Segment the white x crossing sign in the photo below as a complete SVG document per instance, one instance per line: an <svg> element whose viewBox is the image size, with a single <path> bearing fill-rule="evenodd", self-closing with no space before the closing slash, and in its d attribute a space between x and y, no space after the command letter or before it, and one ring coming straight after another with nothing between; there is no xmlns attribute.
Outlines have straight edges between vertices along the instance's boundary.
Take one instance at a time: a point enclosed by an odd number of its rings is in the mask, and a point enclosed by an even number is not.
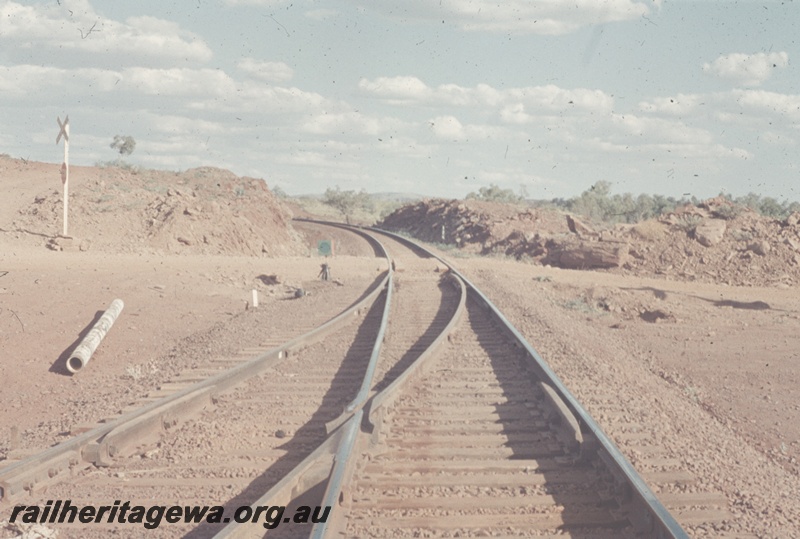
<svg viewBox="0 0 800 539"><path fill-rule="evenodd" d="M69 122L69 118L67 114L63 123L61 122L60 117L57 117L57 121L60 128L60 130L56 140L57 145L59 143L62 136L64 137L65 141L69 142L69 137L67 127Z"/></svg>
<svg viewBox="0 0 800 539"><path fill-rule="evenodd" d="M68 237L68 217L69 163L69 118L67 114L63 123L58 116L57 120L60 130L56 140L57 145L63 136L64 139L64 160L60 172L64 191L63 202L63 236Z"/></svg>

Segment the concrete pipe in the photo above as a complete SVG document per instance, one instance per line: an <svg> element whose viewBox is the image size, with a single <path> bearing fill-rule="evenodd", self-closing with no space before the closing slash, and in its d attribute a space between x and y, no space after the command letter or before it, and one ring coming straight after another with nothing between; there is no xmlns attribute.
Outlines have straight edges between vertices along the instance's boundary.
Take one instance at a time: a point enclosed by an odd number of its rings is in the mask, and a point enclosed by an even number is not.
<svg viewBox="0 0 800 539"><path fill-rule="evenodd" d="M116 298L86 336L72 353L66 363L67 369L74 374L85 366L89 361L94 352L108 332L123 309L124 305L123 301Z"/></svg>

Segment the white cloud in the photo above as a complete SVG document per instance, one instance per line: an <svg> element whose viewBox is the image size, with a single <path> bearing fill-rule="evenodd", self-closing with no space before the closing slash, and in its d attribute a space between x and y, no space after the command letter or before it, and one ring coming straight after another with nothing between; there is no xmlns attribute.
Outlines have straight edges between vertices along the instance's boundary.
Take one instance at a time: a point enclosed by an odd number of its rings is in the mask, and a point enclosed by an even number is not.
<svg viewBox="0 0 800 539"><path fill-rule="evenodd" d="M705 129L691 127L679 120L646 117L627 114L625 115L613 115L613 123L621 127L623 132L628 137L632 136L641 138L646 141L662 141L672 143L705 145L713 143L713 136Z"/></svg>
<svg viewBox="0 0 800 539"><path fill-rule="evenodd" d="M319 134L355 135L356 134L376 136L386 132L392 132L403 127L403 123L398 120L386 117L380 118L367 116L355 111L341 112L340 113L323 111L304 121L300 127L301 131L308 133Z"/></svg>
<svg viewBox="0 0 800 539"><path fill-rule="evenodd" d="M46 104L52 102L52 89L57 87L66 95L86 95L96 107L117 106L122 97L135 107L141 98L146 98L145 110L191 111L189 115L204 111L213 114L232 114L251 117L264 115L287 114L317 115L327 110L336 113L352 108L343 103L330 100L317 93L304 91L293 87L281 87L245 80L236 80L221 70L204 68L200 69L179 68L163 69L132 67L117 71L92 68L69 69L31 65L0 66L0 91L6 102L23 101L30 103L36 100Z"/></svg>
<svg viewBox="0 0 800 539"><path fill-rule="evenodd" d="M528 0L508 0L501 2L490 0L443 0L439 2L431 2L427 0L408 0L402 4L379 2L370 3L371 9L377 9L394 18L453 22L465 30L472 31L556 35L566 34L587 26L612 22L631 20L650 14L650 6L655 3L635 0L551 0L544 2L536 2Z"/></svg>
<svg viewBox="0 0 800 539"><path fill-rule="evenodd" d="M273 155L272 161L277 164L307 167L316 167L331 170L349 170L347 171L357 170L360 166L358 162L352 159L339 159L335 153L333 155L329 152L319 151L300 151L282 155Z"/></svg>
<svg viewBox="0 0 800 539"><path fill-rule="evenodd" d="M772 145L779 146L795 146L797 143L796 138L772 131L765 131L760 135L760 139Z"/></svg>
<svg viewBox="0 0 800 539"><path fill-rule="evenodd" d="M583 27L607 23L632 20L652 14L651 9L660 10L661 0L549 0L545 1L517 0L506 0L502 2L491 0L442 0L438 2L427 0L406 0L400 3L390 2L364 2L360 0L349 0L360 10L374 10L394 19L404 21L447 21L467 31L522 34L561 35L576 31ZM227 5L248 5L270 7L288 4L290 0L226 0ZM306 16L321 20L339 13L332 9L319 8L307 11Z"/></svg>
<svg viewBox="0 0 800 539"><path fill-rule="evenodd" d="M230 133L237 131L219 122L215 122L194 118L169 114L157 114L149 112L140 113L141 119L151 127L151 131L161 133L165 133L184 136L189 135L207 135L212 134L216 135Z"/></svg>
<svg viewBox="0 0 800 539"><path fill-rule="evenodd" d="M437 137L450 140L457 140L465 138L465 132L464 127L458 119L452 116L439 116L430 120L429 123L433 131Z"/></svg>
<svg viewBox="0 0 800 539"><path fill-rule="evenodd" d="M451 115L441 115L427 120L426 124L436 137L445 141L460 142L476 142L484 140L507 140L514 137L515 133L502 126L471 123L463 123L457 118Z"/></svg>
<svg viewBox="0 0 800 539"><path fill-rule="evenodd" d="M500 117L504 123L517 124L521 125L533 122L534 117L525 111L525 106L521 103L514 103L503 108L500 112Z"/></svg>
<svg viewBox="0 0 800 539"><path fill-rule="evenodd" d="M0 90L5 100L12 100L16 99L27 100L42 98L52 100L53 88L58 88L63 94L70 95L77 93L86 93L105 92L111 90L122 75L116 71L91 68L65 69L54 67L22 64L11 66L0 66Z"/></svg>
<svg viewBox="0 0 800 539"><path fill-rule="evenodd" d="M648 113L653 113L679 117L688 115L690 112L694 112L699 104L703 102L703 96L696 94L683 94L681 93L674 96L664 97L657 97L650 100L640 102L638 106L640 111Z"/></svg>
<svg viewBox="0 0 800 539"><path fill-rule="evenodd" d="M578 110L608 113L613 109L613 98L600 90L582 89L566 89L553 85L513 88L505 90L498 90L486 84L480 84L475 87L464 87L454 84L446 84L433 88L429 86L417 77L409 76L380 77L372 81L363 78L359 83L359 89L370 96L383 99L392 104L412 104L444 105L464 107L482 107L490 109L501 108L501 116L513 123L521 123L531 120L535 112L553 111L566 112Z"/></svg>
<svg viewBox="0 0 800 539"><path fill-rule="evenodd" d="M183 68L161 69L154 69L138 67L123 69L122 78L124 86L131 88L142 94L164 96L220 96L231 95L237 91L237 86L234 80L221 70L209 69L189 69Z"/></svg>
<svg viewBox="0 0 800 539"><path fill-rule="evenodd" d="M384 137L379 143L379 147L382 152L406 159L420 160L429 158L435 150L435 145L431 145L422 143L409 136L391 136L388 140Z"/></svg>
<svg viewBox="0 0 800 539"><path fill-rule="evenodd" d="M344 104L330 100L315 92L309 92L292 87L279 87L246 82L236 83L236 87L230 91L218 92L209 96L201 92L197 92L197 98L190 101L186 104L187 108L197 111L207 111L211 113L246 113L251 116L255 115L302 114L313 115L325 110L339 110L348 107Z"/></svg>
<svg viewBox="0 0 800 539"><path fill-rule="evenodd" d="M88 0L63 0L58 4L43 4L28 6L9 1L0 6L0 42L9 54L36 54L49 59L52 53L81 52L97 55L96 60L105 57L113 57L116 62L154 62L162 64L176 61L207 62L213 57L210 48L196 35L182 29L178 24L148 16L131 17L123 23L102 17L95 12Z"/></svg>
<svg viewBox="0 0 800 539"><path fill-rule="evenodd" d="M506 92L507 99L524 104L535 110L561 110L580 109L601 112L601 111L610 112L613 106L613 98L599 90L592 90L580 88L574 89L565 89L552 85L511 89Z"/></svg>
<svg viewBox="0 0 800 539"><path fill-rule="evenodd" d="M788 67L788 53L781 52L749 54L735 53L721 56L712 62L703 64L703 71L742 86L758 86L771 76L773 69Z"/></svg>
<svg viewBox="0 0 800 539"><path fill-rule="evenodd" d="M244 58L237 63L237 67L244 72L256 79L268 82L284 82L292 79L294 75L292 68L283 62L275 62L259 61L252 58Z"/></svg>
<svg viewBox="0 0 800 539"><path fill-rule="evenodd" d="M731 95L739 105L748 108L761 114L766 112L783 118L787 118L795 122L800 121L800 95L796 94L784 94L759 90L734 90Z"/></svg>
<svg viewBox="0 0 800 539"><path fill-rule="evenodd" d="M358 86L362 91L373 96L386 99L391 103L397 104L411 102L420 102L429 99L432 93L431 89L422 81L416 77L410 76L398 76L396 77L380 77L372 81L365 79L360 80Z"/></svg>

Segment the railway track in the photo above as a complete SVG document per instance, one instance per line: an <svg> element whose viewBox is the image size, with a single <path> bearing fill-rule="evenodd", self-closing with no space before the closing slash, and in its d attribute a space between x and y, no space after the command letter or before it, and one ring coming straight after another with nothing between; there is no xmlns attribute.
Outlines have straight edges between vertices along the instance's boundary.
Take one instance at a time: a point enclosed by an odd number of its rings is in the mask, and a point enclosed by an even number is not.
<svg viewBox="0 0 800 539"><path fill-rule="evenodd" d="M87 427L84 432L66 442L0 469L0 487L5 502L45 503L47 499L70 499L75 506L97 504L101 492L105 499L127 499L132 504L152 505L154 499L211 506L225 499L232 508L251 499L249 492L266 489L305 457L326 438L328 426L364 388L369 395L373 378L385 382L398 368L384 361L379 371L369 361L387 315L389 273L365 293L363 300L323 327L278 346L266 340L263 346L245 349L233 357L215 358L211 365L201 365L164 384L108 422ZM410 266L401 270L408 290L394 294L401 302L408 302L411 295L423 291L431 297L402 322L415 342L407 348L403 342L396 343L398 361L407 361L425 341L437 316L446 316L447 302L440 299L449 292L430 266L428 280L411 276L416 272ZM98 524L89 528L77 524L63 526L62 536L102 536L115 526ZM173 526L155 532L165 536L209 536L209 529ZM411 335L411 325L429 320L417 336ZM355 317L359 324L346 324ZM376 251L383 251L376 241Z"/></svg>
<svg viewBox="0 0 800 539"><path fill-rule="evenodd" d="M243 506L287 506L286 516L299 506L332 506L328 519L313 526L286 521L269 531L259 522L219 524L169 524L152 531L162 537L324 537L407 537L567 535L589 537L687 537L684 531L641 478L536 353L477 289L437 258L397 236L373 233L377 252L385 246L392 257L386 276L358 303L322 328L264 352L254 359L202 381L186 380L148 407L129 412L114 424L91 431L56 455L54 449L0 471L0 487L7 498L25 497L29 505L51 499L72 499L73 504L98 504L98 495L135 504L225 505L226 515ZM60 537L106 536L110 531L138 537L137 526L99 523L92 526L64 525ZM712 521L720 515L702 505L716 501L697 496L678 503L695 510L694 519ZM184 411L194 417L173 426Z"/></svg>
<svg viewBox="0 0 800 539"><path fill-rule="evenodd" d="M542 390L526 368L520 350L501 335L484 309L471 300L467 307L466 320L432 372L399 396L385 429L386 436L379 447L368 450L351 485L352 499L345 528L347 537L394 537L399 529L407 536L423 536L431 530L451 536L467 536L480 532L524 536L546 532L595 537L634 537L630 522L614 511L613 482L604 469L575 463L576 449L551 426L552 412Z"/></svg>

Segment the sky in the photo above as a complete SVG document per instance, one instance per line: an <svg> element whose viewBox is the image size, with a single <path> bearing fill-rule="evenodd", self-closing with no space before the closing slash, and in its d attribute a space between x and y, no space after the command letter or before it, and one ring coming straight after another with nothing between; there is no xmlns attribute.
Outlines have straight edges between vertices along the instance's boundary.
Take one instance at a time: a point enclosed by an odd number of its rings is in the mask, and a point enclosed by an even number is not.
<svg viewBox="0 0 800 539"><path fill-rule="evenodd" d="M0 1L0 154L59 164L63 159L63 142L56 146L57 117L70 119L70 164L92 165L119 157L110 145L115 135L134 136L137 149L125 161L147 168L177 170L210 165L260 179L291 194L320 193L328 187L458 198L492 183L539 200L575 196L600 180L611 182L612 191L706 198L723 192L738 196L751 192L784 200L800 200L800 73L800 1L537 0L202 0L121 2L106 0Z"/></svg>

